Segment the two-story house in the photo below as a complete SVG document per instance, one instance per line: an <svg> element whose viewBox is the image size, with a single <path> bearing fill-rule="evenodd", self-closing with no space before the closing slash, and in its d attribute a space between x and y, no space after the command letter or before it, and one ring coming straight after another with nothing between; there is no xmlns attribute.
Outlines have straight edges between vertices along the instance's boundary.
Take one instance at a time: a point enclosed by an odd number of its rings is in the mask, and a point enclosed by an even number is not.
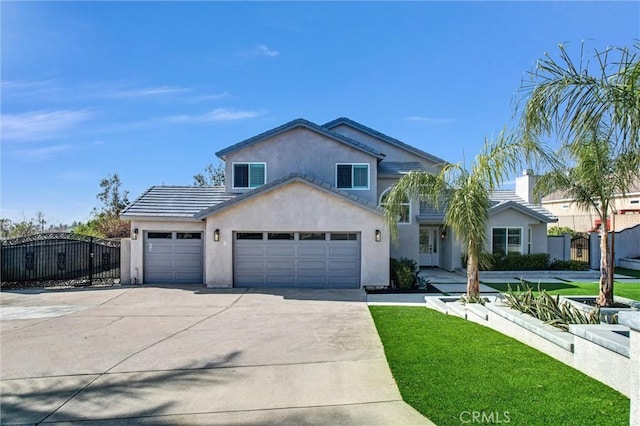
<svg viewBox="0 0 640 426"><path fill-rule="evenodd" d="M460 249L450 232L442 226L443 214L416 200L407 200L405 211L398 219L398 242L392 242L381 210L387 192L404 173L415 169L437 173L445 161L347 118L340 118L320 126L304 119L295 120L219 151L216 155L225 162L225 187L154 186L137 198L122 214L122 219L131 220L131 278L138 283L205 283L211 287L284 287L353 288L387 286L389 282L389 257L408 257L416 259L422 265L452 270L460 266ZM488 230L493 251L546 252L546 224L555 219L546 211L509 190L495 193Z"/></svg>

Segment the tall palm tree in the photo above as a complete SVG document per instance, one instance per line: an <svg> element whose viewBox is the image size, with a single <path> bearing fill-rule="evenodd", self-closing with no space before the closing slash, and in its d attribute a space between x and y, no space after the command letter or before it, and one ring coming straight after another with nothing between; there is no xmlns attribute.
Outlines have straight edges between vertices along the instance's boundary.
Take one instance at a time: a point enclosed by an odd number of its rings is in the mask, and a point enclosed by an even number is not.
<svg viewBox="0 0 640 426"><path fill-rule="evenodd" d="M613 256L608 237L610 231L608 218L615 213L614 197L626 193L632 180L638 174L633 164L637 163L639 154L634 152L614 156L611 144L600 135L594 133L589 140L560 149L557 155L564 160L550 171L539 178L534 191L539 195L545 195L555 192L559 192L572 199L577 206L587 209L593 208L597 213L601 223L600 230L601 239L600 246L600 283L597 304L601 306L611 306L613 302Z"/></svg>
<svg viewBox="0 0 640 426"><path fill-rule="evenodd" d="M560 54L557 60L547 54L538 62L535 70L530 73L530 81L523 84L524 98L524 107L521 118L521 131L532 144L544 137L555 137L559 141L560 151L569 163L558 161L549 165L549 172L539 185L538 194L559 189L574 196L578 205L593 206L601 217L601 270L599 304L608 307L613 301L613 261L608 243L608 227L606 219L611 210L612 190L623 194L629 189L632 178L640 173L640 89L640 44L636 43L633 48L609 48L600 52L596 51L592 63L586 59L582 49L578 63L573 61L563 45L559 46Z"/></svg>
<svg viewBox="0 0 640 426"><path fill-rule="evenodd" d="M482 152L476 156L470 170L462 164L445 164L437 175L424 171L413 171L403 176L388 194L384 210L393 238L397 237L396 221L402 212L402 206L406 199L424 200L436 207L444 209L444 225L451 230L467 255L467 297L473 299L479 297L479 270L482 254L487 246L487 232L488 212L491 206L489 193L500 186L506 177L515 172L524 151L528 148L525 143L512 137L501 134L497 141L492 143L486 141ZM529 153L538 148L534 146L529 148Z"/></svg>
<svg viewBox="0 0 640 426"><path fill-rule="evenodd" d="M608 48L602 51L595 51L594 57L586 58L581 44L580 60L576 63L572 60L564 45L559 45L560 54L557 60L548 54L538 61L534 70L529 73L530 79L522 85L524 107L521 115L522 129L526 135L535 139L542 136L556 136L562 145L574 145L590 138L594 129L604 132L604 136L618 153L640 151L640 41L631 48Z"/></svg>

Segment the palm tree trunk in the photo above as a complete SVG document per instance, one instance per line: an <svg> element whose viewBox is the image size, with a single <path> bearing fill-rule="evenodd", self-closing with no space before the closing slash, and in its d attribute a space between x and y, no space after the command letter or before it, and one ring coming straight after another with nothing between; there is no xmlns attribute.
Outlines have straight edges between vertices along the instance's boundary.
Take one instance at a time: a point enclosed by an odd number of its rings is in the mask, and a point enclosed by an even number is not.
<svg viewBox="0 0 640 426"><path fill-rule="evenodd" d="M474 248L472 243L470 242L468 249L467 268L467 298L474 298L479 296L479 257L477 252Z"/></svg>
<svg viewBox="0 0 640 426"><path fill-rule="evenodd" d="M602 222L601 233L600 252L600 270L599 291L599 295L596 303L600 306L613 306L613 280L611 264L612 261L609 248L608 233L608 228L605 218Z"/></svg>

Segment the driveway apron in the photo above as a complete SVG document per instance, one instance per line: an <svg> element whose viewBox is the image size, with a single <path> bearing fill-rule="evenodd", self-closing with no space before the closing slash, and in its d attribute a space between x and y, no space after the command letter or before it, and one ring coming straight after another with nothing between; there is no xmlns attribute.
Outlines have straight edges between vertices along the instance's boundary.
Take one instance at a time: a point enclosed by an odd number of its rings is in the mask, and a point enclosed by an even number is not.
<svg viewBox="0 0 640 426"><path fill-rule="evenodd" d="M0 424L95 424L431 424L402 400L386 361L381 343L365 302L365 293L359 290L211 290L193 286L153 287L142 286L45 292L5 292L1 294L1 399Z"/></svg>

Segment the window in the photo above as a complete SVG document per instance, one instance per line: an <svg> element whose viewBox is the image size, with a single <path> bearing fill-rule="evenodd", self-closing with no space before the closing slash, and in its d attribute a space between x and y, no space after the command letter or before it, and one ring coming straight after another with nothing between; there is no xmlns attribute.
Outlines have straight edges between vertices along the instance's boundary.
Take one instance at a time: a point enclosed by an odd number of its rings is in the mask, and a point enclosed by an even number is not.
<svg viewBox="0 0 640 426"><path fill-rule="evenodd" d="M522 228L492 228L492 253L501 253L505 254L510 253L522 253Z"/></svg>
<svg viewBox="0 0 640 426"><path fill-rule="evenodd" d="M176 234L176 239L202 239L202 234L200 233L189 233L179 232L177 233Z"/></svg>
<svg viewBox="0 0 640 426"><path fill-rule="evenodd" d="M411 208L409 199L405 198L399 206L399 210L396 219L398 224L411 224ZM380 204L381 208L386 206L386 199L388 195L391 188L389 188L381 195L380 200Z"/></svg>
<svg viewBox="0 0 640 426"><path fill-rule="evenodd" d="M630 200L630 204L633 205L635 205L640 204L640 199L632 199L634 200Z"/></svg>
<svg viewBox="0 0 640 426"><path fill-rule="evenodd" d="M369 164L336 164L336 184L338 188L345 189L360 189L364 190L369 189Z"/></svg>
<svg viewBox="0 0 640 426"><path fill-rule="evenodd" d="M263 238L263 233L259 232L244 232L242 233L237 233L236 235L236 239L239 240L262 240Z"/></svg>
<svg viewBox="0 0 640 426"><path fill-rule="evenodd" d="M323 241L327 238L325 233L305 233L301 232L300 234L299 232L299 240L306 241Z"/></svg>
<svg viewBox="0 0 640 426"><path fill-rule="evenodd" d="M268 233L268 240L294 240L294 233Z"/></svg>
<svg viewBox="0 0 640 426"><path fill-rule="evenodd" d="M147 237L149 239L172 239L172 233L170 232L148 232Z"/></svg>
<svg viewBox="0 0 640 426"><path fill-rule="evenodd" d="M355 233L331 233L330 238L332 241L336 241L351 240L353 241L357 240L357 234Z"/></svg>
<svg viewBox="0 0 640 426"><path fill-rule="evenodd" d="M265 184L266 178L266 163L233 163L233 188L256 188Z"/></svg>

